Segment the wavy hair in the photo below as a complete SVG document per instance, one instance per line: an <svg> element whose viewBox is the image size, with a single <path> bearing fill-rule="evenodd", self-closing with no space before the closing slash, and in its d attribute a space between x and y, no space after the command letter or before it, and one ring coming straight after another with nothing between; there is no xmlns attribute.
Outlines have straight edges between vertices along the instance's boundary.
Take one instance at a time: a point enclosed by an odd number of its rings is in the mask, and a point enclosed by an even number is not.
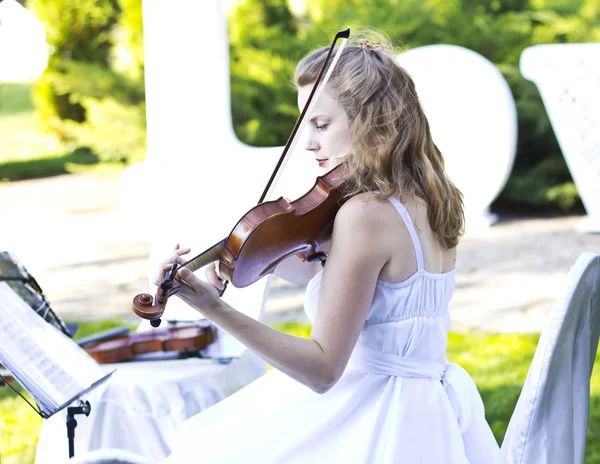
<svg viewBox="0 0 600 464"><path fill-rule="evenodd" d="M369 30L353 35L344 49L325 89L335 98L347 114L354 152L343 164L348 177L345 194L346 198L362 192L379 190L382 202L397 193L402 199L406 195L416 195L426 201L430 227L440 243L448 249L455 247L464 231L464 209L462 193L446 175L442 154L432 140L429 124L417 95L412 78L396 61L391 43L383 34ZM295 84L298 88L313 84L326 57L328 47L316 50L302 59L296 67Z"/></svg>

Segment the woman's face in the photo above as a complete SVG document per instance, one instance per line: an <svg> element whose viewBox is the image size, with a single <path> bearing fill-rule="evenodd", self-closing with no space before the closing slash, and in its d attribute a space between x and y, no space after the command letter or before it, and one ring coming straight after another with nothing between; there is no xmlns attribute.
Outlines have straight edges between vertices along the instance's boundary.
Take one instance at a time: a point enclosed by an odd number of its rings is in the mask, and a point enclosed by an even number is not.
<svg viewBox="0 0 600 464"><path fill-rule="evenodd" d="M321 94L313 109L312 113L305 129L309 133L305 149L313 153L318 164L326 171L330 170L341 162L343 156L352 153L348 120L346 113L338 104L335 98L325 89ZM304 107L312 89L312 84L298 88L298 105L301 111Z"/></svg>

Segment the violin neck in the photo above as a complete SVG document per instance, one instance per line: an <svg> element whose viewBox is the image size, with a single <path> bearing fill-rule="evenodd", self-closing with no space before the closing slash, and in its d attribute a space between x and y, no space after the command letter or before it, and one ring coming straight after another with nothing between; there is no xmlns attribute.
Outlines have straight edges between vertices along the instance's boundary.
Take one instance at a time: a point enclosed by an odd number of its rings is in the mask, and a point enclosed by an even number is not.
<svg viewBox="0 0 600 464"><path fill-rule="evenodd" d="M222 258L225 250L225 245L226 239L224 239L219 242L190 260L180 266L180 268L183 267L190 269L193 272L213 262L218 261Z"/></svg>

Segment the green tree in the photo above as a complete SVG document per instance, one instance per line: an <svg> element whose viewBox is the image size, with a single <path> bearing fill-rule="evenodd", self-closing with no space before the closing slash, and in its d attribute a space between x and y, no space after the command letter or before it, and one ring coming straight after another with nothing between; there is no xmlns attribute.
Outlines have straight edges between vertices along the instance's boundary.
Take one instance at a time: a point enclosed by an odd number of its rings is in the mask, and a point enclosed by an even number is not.
<svg viewBox="0 0 600 464"><path fill-rule="evenodd" d="M50 75L60 71L60 62L72 60L107 65L112 44L110 32L116 22L118 13L115 1L79 0L29 0L28 6L45 25L46 39L51 51L47 69L38 81L34 91L34 99L39 113L47 128L56 131L64 138L64 134L60 130L60 120L68 119L80 122L85 119L85 110L81 105L72 101L68 94L60 93L52 86Z"/></svg>
<svg viewBox="0 0 600 464"><path fill-rule="evenodd" d="M230 60L232 104L232 114L235 132L240 139L249 144L260 146L284 145L298 115L295 92L291 81L296 63L303 46L297 36L298 30L296 22L288 7L286 0L242 0L232 12L229 19Z"/></svg>
<svg viewBox="0 0 600 464"><path fill-rule="evenodd" d="M30 6L39 19L45 24L47 39L52 51L47 69L36 84L34 95L37 111L48 130L55 132L63 139L74 143L78 149L84 148L96 154L101 161L128 163L142 160L145 154L145 104L143 64L143 37L141 0L30 0Z"/></svg>

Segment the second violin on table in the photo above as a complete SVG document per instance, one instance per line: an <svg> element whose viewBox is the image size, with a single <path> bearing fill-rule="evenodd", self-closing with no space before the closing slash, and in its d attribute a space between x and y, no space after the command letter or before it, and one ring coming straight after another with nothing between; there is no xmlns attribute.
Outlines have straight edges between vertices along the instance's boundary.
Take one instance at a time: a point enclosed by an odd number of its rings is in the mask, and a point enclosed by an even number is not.
<svg viewBox="0 0 600 464"><path fill-rule="evenodd" d="M174 354L178 357L198 356L200 351L215 341L215 327L207 321L199 321L192 323L182 323L169 327L143 332L130 332L126 329L110 333L105 338L102 335L79 341L78 344L99 363L115 363L139 360L142 355L161 352Z"/></svg>

